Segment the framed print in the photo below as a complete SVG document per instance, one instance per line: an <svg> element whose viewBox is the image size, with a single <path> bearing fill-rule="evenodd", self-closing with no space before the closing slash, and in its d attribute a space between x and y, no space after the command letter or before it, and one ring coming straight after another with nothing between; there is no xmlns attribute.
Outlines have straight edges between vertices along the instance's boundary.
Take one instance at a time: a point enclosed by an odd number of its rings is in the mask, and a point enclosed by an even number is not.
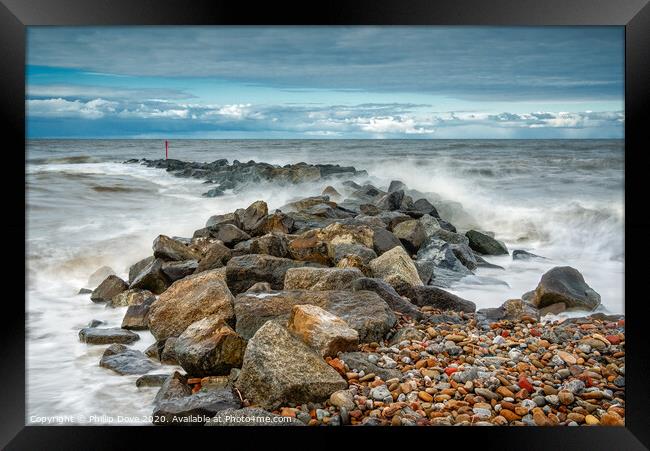
<svg viewBox="0 0 650 451"><path fill-rule="evenodd" d="M610 2L409 2L330 3L312 11L288 4L252 8L230 3L2 1L3 100L7 166L5 182L16 211L5 218L10 243L24 241L25 267L19 268L13 253L6 253L10 312L3 330L2 443L9 449L41 449L56 441L66 448L115 448L160 436L185 443L184 434L222 434L245 441L247 431L286 438L338 440L332 434L412 437L419 442L440 434L501 448L645 449L648 445L647 353L643 293L646 247L644 114L647 104L649 8L644 1ZM24 183L24 203L14 187Z"/></svg>

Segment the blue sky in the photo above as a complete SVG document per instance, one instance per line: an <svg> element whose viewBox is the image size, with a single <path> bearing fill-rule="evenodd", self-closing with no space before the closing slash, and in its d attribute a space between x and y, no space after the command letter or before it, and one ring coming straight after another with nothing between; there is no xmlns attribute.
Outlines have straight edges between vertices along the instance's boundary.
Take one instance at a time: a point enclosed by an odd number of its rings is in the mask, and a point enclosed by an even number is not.
<svg viewBox="0 0 650 451"><path fill-rule="evenodd" d="M622 138L624 126L624 28L616 27L192 27L29 27L27 35L27 132L29 138L352 138Z"/></svg>

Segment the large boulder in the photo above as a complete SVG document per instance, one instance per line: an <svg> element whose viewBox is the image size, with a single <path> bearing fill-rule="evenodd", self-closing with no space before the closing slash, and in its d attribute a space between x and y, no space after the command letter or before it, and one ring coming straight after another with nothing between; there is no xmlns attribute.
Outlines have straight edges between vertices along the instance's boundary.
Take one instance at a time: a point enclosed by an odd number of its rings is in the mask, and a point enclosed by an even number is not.
<svg viewBox="0 0 650 451"><path fill-rule="evenodd" d="M232 255L232 251L220 241L217 241L209 245L204 256L198 263L195 273L199 273L205 271L218 268L225 266Z"/></svg>
<svg viewBox="0 0 650 451"><path fill-rule="evenodd" d="M226 266L226 278L228 286L234 295L245 291L257 282L268 282L273 289L283 289L285 275L288 269L306 266L313 266L312 263L260 254L251 254L231 258Z"/></svg>
<svg viewBox="0 0 650 451"><path fill-rule="evenodd" d="M336 203L331 201L328 196L324 195L325 196L314 196L305 198L290 202L280 208L282 210L298 212L304 212L315 206L325 205L331 207L336 207Z"/></svg>
<svg viewBox="0 0 650 451"><path fill-rule="evenodd" d="M420 221L416 220L409 220L397 224L393 229L393 234L401 241L405 248L415 254L426 239L425 230Z"/></svg>
<svg viewBox="0 0 650 451"><path fill-rule="evenodd" d="M202 425L219 412L226 409L237 409L241 407L241 403L229 388L223 388L192 393L185 377L176 372L169 376L160 389L153 402L153 424L168 425Z"/></svg>
<svg viewBox="0 0 650 451"><path fill-rule="evenodd" d="M427 199L422 198L414 201L414 209L426 215L429 215L435 218L440 216L439 215L436 209Z"/></svg>
<svg viewBox="0 0 650 451"><path fill-rule="evenodd" d="M129 306L122 321L121 327L124 329L133 330L144 330L148 329L148 317L150 306L150 304L138 304Z"/></svg>
<svg viewBox="0 0 650 451"><path fill-rule="evenodd" d="M411 286L397 291L404 296L410 299L412 303L418 306L430 306L442 310L448 310L471 313L476 310L476 305L472 302L464 299L437 287L431 286Z"/></svg>
<svg viewBox="0 0 650 451"><path fill-rule="evenodd" d="M238 389L253 404L271 410L288 403L302 404L309 402L324 402L333 392L347 388L347 383L334 368L327 364L319 354L294 336L284 327L270 320L261 327L248 343L241 372L235 384Z"/></svg>
<svg viewBox="0 0 650 451"><path fill-rule="evenodd" d="M92 292L90 297L93 302L112 302L113 297L125 291L129 288L128 284L120 278L114 275L109 275Z"/></svg>
<svg viewBox="0 0 650 451"><path fill-rule="evenodd" d="M306 267L302 268L292 268L288 269L285 276L284 285L284 290L297 290L301 289L306 290L346 290L351 289L353 281L358 278L364 277L364 275L359 269L351 268L342 269L340 268L313 268Z"/></svg>
<svg viewBox="0 0 650 451"><path fill-rule="evenodd" d="M289 316L287 327L289 331L324 357L329 356L335 357L337 353L356 350L359 339L357 331L349 327L345 321L315 305L294 305Z"/></svg>
<svg viewBox="0 0 650 451"><path fill-rule="evenodd" d="M333 263L338 264L343 259L352 256L359 257L365 266L378 255L373 250L373 249L357 243L342 243L334 244L330 243L328 246L328 253Z"/></svg>
<svg viewBox="0 0 650 451"><path fill-rule="evenodd" d="M381 255L386 252L396 247L402 247L402 243L393 233L388 230L384 228L377 227L373 229L373 243L372 247L377 255Z"/></svg>
<svg viewBox="0 0 650 451"><path fill-rule="evenodd" d="M424 285L428 285L434 277L435 264L431 261L423 260L414 260L414 263L418 271L418 273Z"/></svg>
<svg viewBox="0 0 650 451"><path fill-rule="evenodd" d="M238 243L233 250L238 251L242 250L247 254L265 254L285 258L290 255L288 246L289 242L286 235L278 233L269 233L262 236L253 238L249 240Z"/></svg>
<svg viewBox="0 0 650 451"><path fill-rule="evenodd" d="M457 258L464 266L470 270L473 270L477 268L479 263L473 250L466 244L449 244L449 247Z"/></svg>
<svg viewBox="0 0 650 451"><path fill-rule="evenodd" d="M388 210L390 211L399 209L404 198L404 190L396 190L380 197L375 203L376 206L384 210Z"/></svg>
<svg viewBox="0 0 650 451"><path fill-rule="evenodd" d="M288 245L289 256L293 259L299 261L307 261L327 265L331 264L331 259L329 252L328 242L319 238L317 231L312 230L305 233L296 238L291 240Z"/></svg>
<svg viewBox="0 0 650 451"><path fill-rule="evenodd" d="M166 261L200 260L201 256L198 252L179 241L173 239L165 235L160 235L153 241L153 254L155 258L160 258Z"/></svg>
<svg viewBox="0 0 650 451"><path fill-rule="evenodd" d="M384 253L377 258L369 262L369 266L374 276L380 278L395 288L406 286L419 286L423 285L422 281L419 276L417 269L411 258L402 247L396 247Z"/></svg>
<svg viewBox="0 0 650 451"><path fill-rule="evenodd" d="M114 296L111 301L111 307L119 307L136 305L145 304L150 304L156 299L152 292L148 290L133 289L129 289Z"/></svg>
<svg viewBox="0 0 650 451"><path fill-rule="evenodd" d="M142 272L142 270L155 260L155 257L150 256L141 260L130 266L129 271L129 275L128 282L130 286L136 277Z"/></svg>
<svg viewBox="0 0 650 451"><path fill-rule="evenodd" d="M469 275L471 272L461 261L454 252L450 244L432 236L425 242L416 255L417 260L422 261L428 261L433 263L436 268L441 268L457 272L461 276ZM434 278L435 276L435 269L434 271Z"/></svg>
<svg viewBox="0 0 650 451"><path fill-rule="evenodd" d="M157 258L149 262L145 267L141 269L138 275L134 277L134 278L130 285L130 288L135 289L142 289L151 291L155 294L159 294L165 291L169 286L171 282L162 270L163 260Z"/></svg>
<svg viewBox="0 0 650 451"><path fill-rule="evenodd" d="M390 193L400 190L406 190L407 186L401 181L397 180L392 180L390 183L387 191Z"/></svg>
<svg viewBox="0 0 650 451"><path fill-rule="evenodd" d="M353 289L356 291L372 291L379 295L387 304L392 310L409 316L415 319L421 319L423 315L418 308L407 299L399 295L392 286L380 279L376 278L360 278L353 281Z"/></svg>
<svg viewBox="0 0 650 451"><path fill-rule="evenodd" d="M294 232L294 219L282 212L278 210L272 214L267 216L264 227L264 233L270 233L274 232L288 234Z"/></svg>
<svg viewBox="0 0 650 451"><path fill-rule="evenodd" d="M218 269L190 276L175 282L151 305L149 315L149 324L151 332L158 341L165 340L170 337L177 337L192 323L213 314L217 314L229 324L234 324L233 297Z"/></svg>
<svg viewBox="0 0 650 451"><path fill-rule="evenodd" d="M262 234L264 230L268 213L268 208L266 203L260 200L255 202L244 210L237 210L235 213L239 222L239 227L246 232L253 236Z"/></svg>
<svg viewBox="0 0 650 451"><path fill-rule="evenodd" d="M380 341L396 322L396 317L387 304L376 293L368 291L338 291L334 290L326 291L292 290L258 294L248 293L238 295L235 300L235 312L237 320L236 331L245 338L250 338L266 322L272 318L286 323L293 305L316 305L344 320L349 326L357 331L361 342Z"/></svg>
<svg viewBox="0 0 650 451"><path fill-rule="evenodd" d="M163 272L168 278L172 282L183 278L194 273L198 267L198 260L185 260L183 261L172 261L164 262L161 268Z"/></svg>
<svg viewBox="0 0 650 451"><path fill-rule="evenodd" d="M542 308L554 304L563 303L568 308L587 310L593 310L600 304L601 300L600 295L591 288L585 281L581 273L577 270L568 266L562 267L554 267L543 275L530 301L534 305L538 308Z"/></svg>
<svg viewBox="0 0 650 451"><path fill-rule="evenodd" d="M359 244L371 248L373 245L373 229L365 225L341 223L342 222L336 222L327 226L318 232L319 239L326 241L334 245L339 244Z"/></svg>
<svg viewBox="0 0 650 451"><path fill-rule="evenodd" d="M110 344L114 343L125 344L132 343L140 338L139 335L128 330L117 328L100 328L94 327L92 328L85 328L80 330L79 334L80 341L90 344Z"/></svg>
<svg viewBox="0 0 650 451"><path fill-rule="evenodd" d="M478 253L485 255L507 255L508 251L505 245L490 236L475 230L470 230L465 233L465 235L469 240L469 246Z"/></svg>
<svg viewBox="0 0 650 451"><path fill-rule="evenodd" d="M140 351L128 348L122 344L113 344L106 349L101 358L99 366L109 369L121 375L132 375L145 374L160 367Z"/></svg>
<svg viewBox="0 0 650 451"><path fill-rule="evenodd" d="M424 230L426 237L428 238L436 232L441 229L440 221L431 215L425 214L418 219L421 224Z"/></svg>
<svg viewBox="0 0 650 451"><path fill-rule="evenodd" d="M215 215L211 216L206 223L206 228L220 224L231 224L240 227L239 219L235 213L225 213L227 214Z"/></svg>
<svg viewBox="0 0 650 451"><path fill-rule="evenodd" d="M227 375L231 369L241 367L246 346L246 341L233 330L223 319L220 314L206 317L191 324L178 338L174 343L174 352L179 363L187 373L194 376Z"/></svg>
<svg viewBox="0 0 650 451"><path fill-rule="evenodd" d="M384 211L379 214L375 217L381 220L388 229L392 231L396 226L402 222L409 221L413 219L410 215L403 213L399 211Z"/></svg>
<svg viewBox="0 0 650 451"><path fill-rule="evenodd" d="M207 233L208 236L218 239L224 244L229 247L231 247L240 242L252 238L249 234L243 231L233 224L225 223L221 223L207 228L207 232L203 231L206 229L201 229L193 233L195 237L203 236Z"/></svg>

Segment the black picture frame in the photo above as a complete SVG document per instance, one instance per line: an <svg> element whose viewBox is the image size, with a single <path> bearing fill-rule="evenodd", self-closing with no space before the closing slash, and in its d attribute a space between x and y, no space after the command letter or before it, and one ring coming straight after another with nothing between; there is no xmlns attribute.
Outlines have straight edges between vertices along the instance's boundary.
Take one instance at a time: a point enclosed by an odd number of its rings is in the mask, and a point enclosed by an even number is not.
<svg viewBox="0 0 650 451"><path fill-rule="evenodd" d="M650 87L650 7L647 0L543 0L458 0L452 1L398 0L329 1L318 4L283 2L269 2L253 5L246 2L144 0L0 0L0 42L1 118L5 165L2 178L3 192L13 199L13 214L4 214L5 239L15 242L20 256L20 235L25 233L25 203L17 188L24 179L25 122L25 29L33 25L411 25L487 25L510 26L543 25L625 25L626 49L625 106L625 207L626 265L625 269L627 374L626 428L404 428L318 428L232 429L209 433L210 428L102 427L48 427L25 426L25 306L17 300L26 293L19 284L21 268L14 253L5 256L2 264L6 280L11 280L16 294L6 297L0 344L0 446L10 449L109 449L141 446L157 439L169 445L176 441L186 449L206 446L267 446L265 435L271 433L288 446L308 446L321 438L335 446L363 446L361 440L375 439L388 440L400 433L405 444L396 446L442 446L443 439L462 444L503 449L547 449L634 450L650 448L650 399L646 377L650 372L649 341L646 334L645 300L648 240L643 238L650 222L645 216L648 149L644 142ZM353 441L338 442L332 435L344 431Z"/></svg>

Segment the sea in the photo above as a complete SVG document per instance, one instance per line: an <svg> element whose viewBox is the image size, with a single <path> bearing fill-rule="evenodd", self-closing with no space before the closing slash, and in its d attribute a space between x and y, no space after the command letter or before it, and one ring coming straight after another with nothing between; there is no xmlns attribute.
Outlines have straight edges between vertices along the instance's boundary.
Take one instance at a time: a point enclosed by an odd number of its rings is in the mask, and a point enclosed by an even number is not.
<svg viewBox="0 0 650 451"><path fill-rule="evenodd" d="M121 376L97 365L106 346L80 343L77 332L95 318L106 323L101 327L119 327L126 308L113 309L91 302L88 295L78 295L93 272L105 264L126 280L129 266L152 253L152 242L157 235L189 237L212 215L234 211L262 198L271 211L296 198L320 194L327 183L341 190L340 181L286 186L259 183L214 199L201 196L209 187L202 180L177 177L163 170L122 162L135 158L159 159L165 156L164 140L29 140L26 151L26 207L27 285L26 292L27 424L150 424L151 404L158 388L135 387L136 376ZM624 314L624 141L618 140L169 140L169 157L182 160L208 162L223 158L245 162L251 160L283 165L290 163L334 163L366 170L369 175L355 178L358 183L368 182L386 191L391 180L399 180L446 206L440 213L462 231L471 228L492 232L512 250L521 249L540 255L546 260L513 260L510 255L486 258L505 269L480 269L451 286L448 291L475 302L478 308L496 307L535 288L543 273L554 266L572 266L582 273L587 283L601 295L600 312ZM141 331L133 348L143 350L155 341L149 331ZM170 373L179 367L162 365L153 373Z"/></svg>

